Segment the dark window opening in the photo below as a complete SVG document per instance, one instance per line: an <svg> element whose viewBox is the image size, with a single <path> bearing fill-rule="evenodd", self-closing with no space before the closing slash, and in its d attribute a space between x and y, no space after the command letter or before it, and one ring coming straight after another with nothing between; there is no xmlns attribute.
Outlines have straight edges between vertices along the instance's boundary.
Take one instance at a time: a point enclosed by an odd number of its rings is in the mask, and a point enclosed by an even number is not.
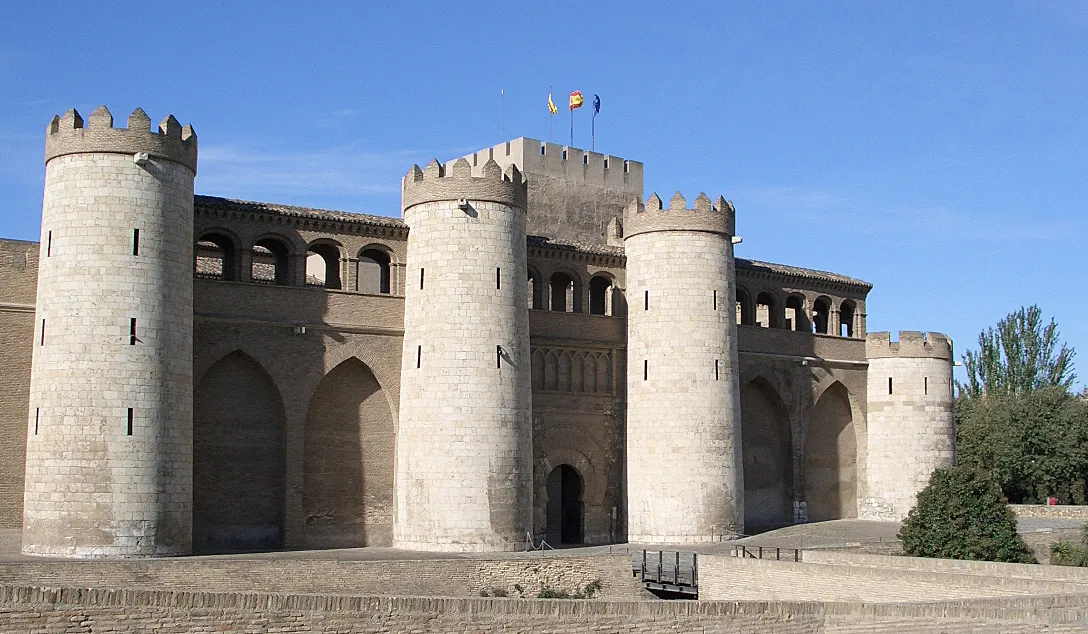
<svg viewBox="0 0 1088 634"><path fill-rule="evenodd" d="M40 346L44 345L46 321L43 318L41 323L40 342Z"/></svg>
<svg viewBox="0 0 1088 634"><path fill-rule="evenodd" d="M35 408L35 415L34 436L38 435L39 429L40 408Z"/></svg>
<svg viewBox="0 0 1088 634"><path fill-rule="evenodd" d="M501 370L502 352L502 346L497 344L496 349L496 368Z"/></svg>
<svg viewBox="0 0 1088 634"><path fill-rule="evenodd" d="M127 435L132 437L133 433L134 408L128 408L127 413Z"/></svg>
<svg viewBox="0 0 1088 634"><path fill-rule="evenodd" d="M289 250L283 243L275 239L268 238L257 241L253 249L251 273L252 280L256 282L280 285L287 285L291 283L289 268Z"/></svg>
<svg viewBox="0 0 1088 634"><path fill-rule="evenodd" d="M924 394L928 396L928 377L924 377Z"/></svg>
<svg viewBox="0 0 1088 634"><path fill-rule="evenodd" d="M50 230L47 234L47 257L51 256L52 231Z"/></svg>
<svg viewBox="0 0 1088 634"><path fill-rule="evenodd" d="M644 381L648 379L648 360L644 360L644 378L643 376Z"/></svg>
<svg viewBox="0 0 1088 634"><path fill-rule="evenodd" d="M137 318L130 318L130 345L136 345L137 341Z"/></svg>
<svg viewBox="0 0 1088 634"><path fill-rule="evenodd" d="M582 289L581 284L570 275L562 272L554 273L549 281L550 295L550 310L557 312L581 312L582 308L580 295Z"/></svg>
<svg viewBox="0 0 1088 634"><path fill-rule="evenodd" d="M332 289L342 289L342 284L340 270L341 255L338 246L328 243L316 243L308 247L306 262L306 285L311 286L317 286Z"/></svg>
<svg viewBox="0 0 1088 634"><path fill-rule="evenodd" d="M601 315L613 315L611 296L612 283L610 279L600 276L596 276L591 279L590 284L590 314Z"/></svg>
<svg viewBox="0 0 1088 634"><path fill-rule="evenodd" d="M761 327L770 328L780 328L780 311L773 296L769 293L764 292L759 294L756 299L755 314L755 323Z"/></svg>
<svg viewBox="0 0 1088 634"><path fill-rule="evenodd" d="M501 289L501 267L497 267L496 270L496 289Z"/></svg>
<svg viewBox="0 0 1088 634"><path fill-rule="evenodd" d="M787 298L785 306L785 326L787 330L802 331L809 331L804 308L803 298L798 296L791 296Z"/></svg>
<svg viewBox="0 0 1088 634"><path fill-rule="evenodd" d="M391 285L390 270L391 260L389 254L377 249L366 249L359 253L356 272L356 291L361 293L376 294L391 294Z"/></svg>
<svg viewBox="0 0 1088 634"><path fill-rule="evenodd" d="M714 363L715 381L719 380L719 361L717 358Z"/></svg>
<svg viewBox="0 0 1088 634"><path fill-rule="evenodd" d="M735 322L739 325L754 325L755 321L753 308L750 297L746 291L738 287L736 291L736 309Z"/></svg>
<svg viewBox="0 0 1088 634"><path fill-rule="evenodd" d="M717 302L717 291L713 289L713 295L712 304L713 310L717 310L718 309Z"/></svg>
<svg viewBox="0 0 1088 634"><path fill-rule="evenodd" d="M645 291L644 292L644 311L649 309L648 308L649 304L648 297L648 290L647 290Z"/></svg>
<svg viewBox="0 0 1088 634"><path fill-rule="evenodd" d="M527 277L527 296L528 308L533 309L542 309L544 300L544 286L538 282L540 276L530 271Z"/></svg>
<svg viewBox="0 0 1088 634"><path fill-rule="evenodd" d="M136 227L133 231L133 255L138 257L139 253L140 230Z"/></svg>
<svg viewBox="0 0 1088 634"><path fill-rule="evenodd" d="M194 272L196 277L208 279L233 280L237 279L235 260L236 247L233 241L225 235L219 234L208 234L200 237L195 246L195 267Z"/></svg>
<svg viewBox="0 0 1088 634"><path fill-rule="evenodd" d="M888 391L889 395L893 395L893 381L892 377L888 377Z"/></svg>
<svg viewBox="0 0 1088 634"><path fill-rule="evenodd" d="M420 290L423 290L424 286L424 281L425 271L422 267L420 270Z"/></svg>
<svg viewBox="0 0 1088 634"><path fill-rule="evenodd" d="M830 309L831 309L829 301L825 298L817 298L813 304L813 332L820 334L829 334Z"/></svg>
<svg viewBox="0 0 1088 634"><path fill-rule="evenodd" d="M843 302L840 307L840 330L839 335L843 337L854 337L855 304L848 300Z"/></svg>
<svg viewBox="0 0 1088 634"><path fill-rule="evenodd" d="M417 369L421 367L421 345L417 347Z"/></svg>

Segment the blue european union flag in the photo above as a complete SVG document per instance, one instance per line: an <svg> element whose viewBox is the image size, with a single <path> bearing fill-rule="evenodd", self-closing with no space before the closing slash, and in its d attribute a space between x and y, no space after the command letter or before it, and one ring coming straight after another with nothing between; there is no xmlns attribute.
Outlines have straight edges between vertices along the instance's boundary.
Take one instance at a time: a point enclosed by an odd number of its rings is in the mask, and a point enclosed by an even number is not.
<svg viewBox="0 0 1088 634"><path fill-rule="evenodd" d="M599 113L600 109L600 99L598 95L594 94L593 102L593 106L595 113Z"/></svg>

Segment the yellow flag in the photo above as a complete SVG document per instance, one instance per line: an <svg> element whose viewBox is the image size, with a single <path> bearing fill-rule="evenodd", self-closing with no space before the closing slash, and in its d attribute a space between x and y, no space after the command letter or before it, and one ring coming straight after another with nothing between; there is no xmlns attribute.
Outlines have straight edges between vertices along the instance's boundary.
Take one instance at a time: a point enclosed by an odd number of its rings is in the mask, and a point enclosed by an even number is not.
<svg viewBox="0 0 1088 634"><path fill-rule="evenodd" d="M550 114L554 115L558 113L557 106L554 104L551 93L549 93L548 100L548 107Z"/></svg>
<svg viewBox="0 0 1088 634"><path fill-rule="evenodd" d="M583 96L581 92L576 90L570 93L570 110L582 107L584 100Z"/></svg>

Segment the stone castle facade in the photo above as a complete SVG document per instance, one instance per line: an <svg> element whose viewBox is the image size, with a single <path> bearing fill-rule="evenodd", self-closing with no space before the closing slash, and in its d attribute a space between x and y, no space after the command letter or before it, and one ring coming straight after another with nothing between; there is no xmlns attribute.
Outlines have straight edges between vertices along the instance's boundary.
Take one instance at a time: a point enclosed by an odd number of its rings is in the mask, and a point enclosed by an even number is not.
<svg viewBox="0 0 1088 634"><path fill-rule="evenodd" d="M954 462L950 339L934 332L865 333L867 283L843 275L734 257L735 209L725 198L643 195L642 163L521 137L449 162L411 168L403 180L402 219L194 195L198 137L170 115L158 127L138 108L120 128L103 106L85 120L73 109L48 125L41 242L0 241L0 521L0 526L22 527L24 553L76 557L171 555L255 549L384 546L443 551L517 551L530 539L552 543L706 543L789 523L848 517L902 519L933 468Z"/></svg>

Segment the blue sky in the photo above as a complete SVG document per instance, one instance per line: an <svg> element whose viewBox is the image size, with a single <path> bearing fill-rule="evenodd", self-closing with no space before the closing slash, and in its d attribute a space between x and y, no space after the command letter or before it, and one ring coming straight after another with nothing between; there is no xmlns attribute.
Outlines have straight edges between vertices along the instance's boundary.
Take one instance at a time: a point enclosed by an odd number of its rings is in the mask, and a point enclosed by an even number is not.
<svg viewBox="0 0 1088 634"><path fill-rule="evenodd" d="M597 150L645 162L646 191L721 194L734 201L743 242L737 255L839 272L874 283L868 304L869 330L937 330L953 336L960 352L974 345L979 331L1024 304L1038 303L1080 354L1081 386L1088 377L1088 322L1084 295L1088 135L1088 5L1080 2L719 2L637 10L632 3L347 3L321 10L270 1L171 5L163 11L146 4L6 2L0 28L0 237L38 239L44 129L51 116L74 106L85 114L103 102L120 121L137 105L157 120L169 112L194 125L200 139L199 193L388 215L399 214L399 178L413 162L450 158L500 141L499 90L505 90L505 136L548 137L547 90L552 85L562 112L555 119L555 141L568 139L565 93L575 89L601 96ZM589 107L576 112L575 146L589 146Z"/></svg>

